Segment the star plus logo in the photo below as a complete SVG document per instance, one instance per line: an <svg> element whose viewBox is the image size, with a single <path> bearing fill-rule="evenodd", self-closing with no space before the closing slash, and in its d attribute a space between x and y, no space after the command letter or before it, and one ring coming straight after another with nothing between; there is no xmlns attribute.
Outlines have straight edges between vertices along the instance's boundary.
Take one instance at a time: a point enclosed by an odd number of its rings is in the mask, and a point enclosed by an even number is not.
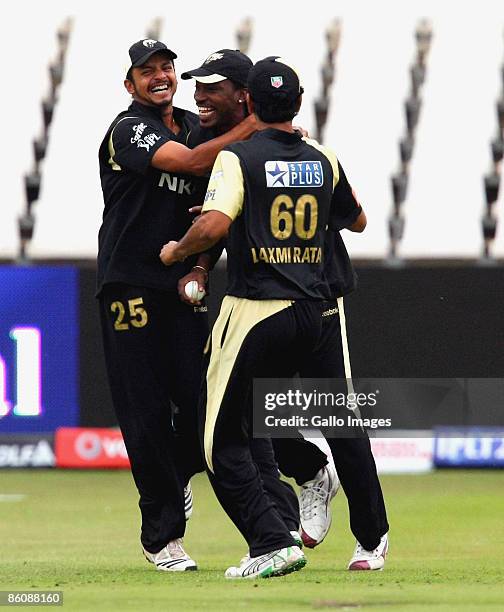
<svg viewBox="0 0 504 612"><path fill-rule="evenodd" d="M284 177L289 170L280 168L279 163L284 164L284 162L266 162L267 184L268 187L281 186L285 186ZM274 169L269 170L267 165L272 163L276 163Z"/></svg>
<svg viewBox="0 0 504 612"><path fill-rule="evenodd" d="M317 160L309 161L307 160L293 161L270 160L265 162L266 187L271 188L289 187L302 188L310 187L315 188L323 187L324 182L324 175L321 161Z"/></svg>

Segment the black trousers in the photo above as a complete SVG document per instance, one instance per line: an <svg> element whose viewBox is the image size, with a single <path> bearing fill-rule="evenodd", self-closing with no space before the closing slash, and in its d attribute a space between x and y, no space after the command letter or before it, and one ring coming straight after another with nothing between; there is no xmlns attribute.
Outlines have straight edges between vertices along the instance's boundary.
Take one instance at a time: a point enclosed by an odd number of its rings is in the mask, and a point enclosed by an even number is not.
<svg viewBox="0 0 504 612"><path fill-rule="evenodd" d="M185 305L176 295L154 289L118 284L106 285L99 299L101 324L106 362L113 402L131 464L132 473L140 496L139 504L142 518L141 541L146 550L156 553L170 541L184 535L185 527L183 488L194 474L205 469L198 437L198 423L197 408L201 374L203 348L208 334L207 309ZM177 406L176 416L172 415L172 402Z"/></svg>
<svg viewBox="0 0 504 612"><path fill-rule="evenodd" d="M328 434L326 438L332 454L337 472L348 502L351 531L365 549L372 550L378 545L380 539L389 529L383 496L369 440L365 432L355 431L355 437L341 438L330 437L329 432L321 431ZM299 366L300 378L350 378L348 349L343 314L343 300L325 303L320 338L311 354L303 358ZM294 477L299 485L312 478L324 464L325 454L312 444L302 439L273 439L273 444L280 471L287 476Z"/></svg>
<svg viewBox="0 0 504 612"><path fill-rule="evenodd" d="M278 508L265 488L261 474L251 452L253 379L264 377L288 377L294 374L303 354L313 350L321 334L321 305L316 302L293 302L283 300L255 301L225 296L220 313L212 331L211 342L205 361L205 376L202 389L202 408L204 413L203 446L210 479L220 503L247 541L251 556L257 556L278 548L294 545L294 541Z"/></svg>
<svg viewBox="0 0 504 612"><path fill-rule="evenodd" d="M336 310L333 305L314 302L299 302L282 306L280 301L258 302L226 297L212 334L212 342L206 361L206 373L202 393L205 420L203 442L211 482L219 500L249 544L251 556L256 556L293 543L281 515L265 488L259 471L250 453L249 440L251 436L252 382L255 377L288 377L297 372L306 377L341 377L344 372L342 341L338 317L323 316L326 311ZM352 532L365 548L374 548L388 528L382 493L368 439L363 437L356 439L328 440L349 502ZM311 444L300 440L274 440L276 458L283 473L296 478L299 484L311 478L327 461L325 454ZM273 312L267 312L270 303Z"/></svg>
<svg viewBox="0 0 504 612"><path fill-rule="evenodd" d="M290 484L280 479L279 466L273 449L272 440L265 438L252 438L250 440L250 446L252 458L259 471L264 490L277 509L278 513L289 531L298 531L299 527L299 505L297 495ZM306 441L314 451L320 451L316 446ZM306 453L307 456L311 456L311 448ZM324 453L322 453L324 460L327 461Z"/></svg>

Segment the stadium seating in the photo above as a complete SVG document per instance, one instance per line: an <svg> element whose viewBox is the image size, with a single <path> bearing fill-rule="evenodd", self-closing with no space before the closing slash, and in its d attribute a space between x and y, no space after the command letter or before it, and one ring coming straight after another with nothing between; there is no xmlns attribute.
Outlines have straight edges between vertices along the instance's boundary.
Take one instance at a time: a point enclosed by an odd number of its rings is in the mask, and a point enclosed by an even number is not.
<svg viewBox="0 0 504 612"><path fill-rule="evenodd" d="M315 132L313 104L321 85L320 67L325 53L324 29L334 17L341 17L342 35L330 112L325 131L325 142L335 148L369 216L367 233L346 238L353 257L382 258L389 252L388 219L392 204L390 178L398 163L397 144L404 130L404 101L409 91L409 69L415 54L414 32L420 17L428 16L433 22L433 39L423 93L423 105L410 172L410 183L404 209L406 224L400 251L404 257L479 257L482 250L481 218L485 205L483 177L491 167L490 141L495 137L495 102L502 89L503 17L500 2L485 2L476 13L468 5L419 0L402 3L388 0L378 3L345 0L336 5L326 4L290 8L284 3L256 2L250 11L254 25L250 54L253 60L274 53L286 56L298 66L307 92L298 122ZM36 225L30 252L34 258L94 258L102 207L97 158L97 147L110 121L129 101L122 85L128 45L144 36L150 21L158 15L164 18L162 38L179 53L177 72L196 66L211 50L236 46L235 31L240 19L234 3L222 2L212 5L192 1L190 14L154 0L140 16L133 3L123 2L120 7L104 4L99 9L80 3L19 3L12 8L10 20L2 20L2 45L17 61L15 84L1 100L5 124L3 198L0 210L0 258L15 258L19 248L17 220L24 207L23 175L31 168L32 140L41 130L40 102L47 88L47 67L56 50L56 30L72 8L74 26L60 98L52 125L48 154L43 166L42 191L35 209ZM191 82L180 82L176 104L194 109ZM496 257L504 256L504 232L498 230L493 252ZM22 19L29 9L30 21Z"/></svg>

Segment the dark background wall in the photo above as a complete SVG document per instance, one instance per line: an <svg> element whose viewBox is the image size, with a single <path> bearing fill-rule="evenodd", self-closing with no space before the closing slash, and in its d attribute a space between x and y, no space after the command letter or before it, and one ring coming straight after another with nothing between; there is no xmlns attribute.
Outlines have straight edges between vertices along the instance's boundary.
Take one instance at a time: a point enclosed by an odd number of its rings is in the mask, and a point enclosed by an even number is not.
<svg viewBox="0 0 504 612"><path fill-rule="evenodd" d="M357 377L434 378L502 378L504 374L504 265L484 266L464 262L420 263L391 268L375 263L361 263L356 266L359 278L359 288L344 300L353 373ZM116 424L107 384L100 335L96 301L94 297L95 270L91 267L82 267L80 272L81 310L81 375L80 386L81 424L88 426L110 426ZM214 321L225 289L225 265L220 265L212 274L210 295L208 301L210 319Z"/></svg>

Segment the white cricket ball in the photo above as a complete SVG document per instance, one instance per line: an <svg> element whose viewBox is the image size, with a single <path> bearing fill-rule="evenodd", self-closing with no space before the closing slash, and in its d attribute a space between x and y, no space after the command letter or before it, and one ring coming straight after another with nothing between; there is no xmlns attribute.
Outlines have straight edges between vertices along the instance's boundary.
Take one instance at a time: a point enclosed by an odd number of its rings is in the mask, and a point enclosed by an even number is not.
<svg viewBox="0 0 504 612"><path fill-rule="evenodd" d="M194 280L188 282L185 286L184 290L187 297L193 302L197 302L201 300L206 294L204 290L200 292L198 281Z"/></svg>

